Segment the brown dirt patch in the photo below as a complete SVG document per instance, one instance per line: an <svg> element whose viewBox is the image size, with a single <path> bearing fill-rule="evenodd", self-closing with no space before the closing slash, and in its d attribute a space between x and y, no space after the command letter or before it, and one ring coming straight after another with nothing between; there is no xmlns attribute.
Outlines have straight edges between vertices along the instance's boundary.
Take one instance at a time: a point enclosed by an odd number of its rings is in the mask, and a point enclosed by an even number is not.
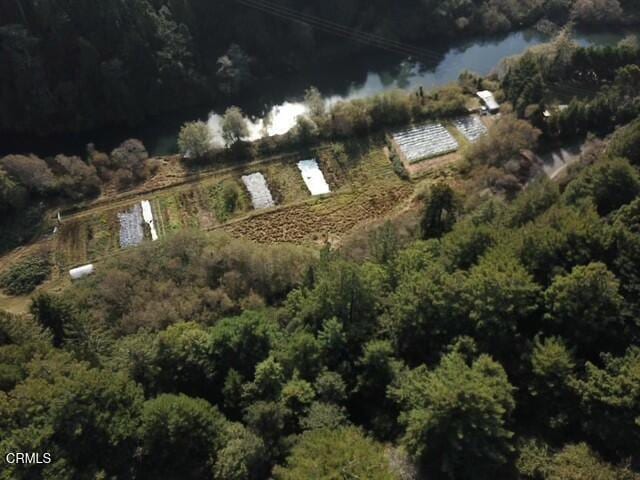
<svg viewBox="0 0 640 480"><path fill-rule="evenodd" d="M462 157L458 151L450 154L425 160L417 163L411 164L404 162L402 163L407 171L412 178L420 177L436 170L447 167L460 161Z"/></svg>
<svg viewBox="0 0 640 480"><path fill-rule="evenodd" d="M264 243L285 242L297 243L334 241L357 226L385 216L394 210L400 208L411 195L412 189L410 185L402 185L396 188L362 193L348 193L340 195L341 198L332 197L290 206L254 215L222 227L222 229L236 236Z"/></svg>

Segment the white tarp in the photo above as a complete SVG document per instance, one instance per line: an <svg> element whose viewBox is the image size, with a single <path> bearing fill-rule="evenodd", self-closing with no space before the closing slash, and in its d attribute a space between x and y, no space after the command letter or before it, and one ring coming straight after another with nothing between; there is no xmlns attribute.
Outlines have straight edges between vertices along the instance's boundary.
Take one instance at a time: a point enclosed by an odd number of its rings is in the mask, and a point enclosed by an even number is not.
<svg viewBox="0 0 640 480"><path fill-rule="evenodd" d="M94 273L95 269L93 264L89 264L87 265L81 266L70 270L69 273L73 280L78 280Z"/></svg>
<svg viewBox="0 0 640 480"><path fill-rule="evenodd" d="M154 221L153 214L150 202L146 200L141 202L143 219L149 226L151 234L152 241L156 241L158 239L158 235L155 226Z"/></svg>
<svg viewBox="0 0 640 480"><path fill-rule="evenodd" d="M330 188L325 179L323 174L318 165L315 159L301 161L297 164L306 185L312 196L327 194L331 192Z"/></svg>
<svg viewBox="0 0 640 480"><path fill-rule="evenodd" d="M124 248L136 246L142 243L144 239L144 233L142 225L144 221L142 214L142 210L141 205L137 204L132 207L130 211L118 214L120 225L120 246Z"/></svg>
<svg viewBox="0 0 640 480"><path fill-rule="evenodd" d="M252 203L255 209L262 209L276 206L264 176L260 172L242 177L242 180L246 187L251 197Z"/></svg>
<svg viewBox="0 0 640 480"><path fill-rule="evenodd" d="M447 154L458 150L459 146L458 142L448 131L445 127L440 124L426 124L412 127L406 130L395 133L393 137L397 145L410 163L414 163L422 160Z"/></svg>

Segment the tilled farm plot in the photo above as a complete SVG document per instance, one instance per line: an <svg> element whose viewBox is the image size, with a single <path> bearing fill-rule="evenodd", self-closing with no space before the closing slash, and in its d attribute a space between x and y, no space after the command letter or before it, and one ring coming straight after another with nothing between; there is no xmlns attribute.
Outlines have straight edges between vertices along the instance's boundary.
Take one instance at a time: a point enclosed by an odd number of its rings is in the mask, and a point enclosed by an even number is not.
<svg viewBox="0 0 640 480"><path fill-rule="evenodd" d="M412 194L412 186L402 185L396 188L356 193L345 193L339 197L332 197L312 202L286 207L273 211L255 215L243 220L226 225L222 229L233 235L264 243L283 242L294 242L298 243L322 241L335 237L340 237L361 223L383 217L395 209Z"/></svg>
<svg viewBox="0 0 640 480"><path fill-rule="evenodd" d="M64 220L56 237L56 263L64 268L101 259L118 252L123 247L134 246L151 239L151 231L144 221L140 200L150 200L157 235L161 238L170 232L188 228L212 229L252 210L249 197L239 177L246 172L239 168L237 173L209 177L200 182L180 186L129 200L111 208L106 205ZM276 162L264 166L264 170L274 181L277 198L289 203L310 197L294 161L285 164Z"/></svg>
<svg viewBox="0 0 640 480"><path fill-rule="evenodd" d="M117 201L115 205L103 204L67 217L63 220L56 238L55 261L63 269L103 259L122 251L120 242L122 230L119 214L134 222L126 228L126 238L133 230L135 239L123 243L134 245L140 242L138 222L142 222L143 239L150 242L152 234L149 224L144 222L144 212L140 212L141 201L149 200L153 216L153 222L159 239L173 231L188 228L196 228L206 230L224 229L242 236L263 241L303 241L319 239L324 235L341 235L357 224L386 214L397 206L411 191L410 184L402 181L394 174L380 145L373 147L366 142L355 156L350 150L347 161L328 148L288 157L277 161L242 166L232 171L226 170L219 175L209 175L203 179L156 192ZM262 172L279 207L263 212L253 210L250 197L240 178L257 171ZM312 197L298 167L299 160L316 157L317 163L333 193L322 199Z"/></svg>
<svg viewBox="0 0 640 480"><path fill-rule="evenodd" d="M254 214L221 227L225 231L233 235L264 243L281 242L289 242L304 243L338 239L358 225L383 217L395 210L403 207L405 201L411 196L413 188L410 184L399 179L393 172L381 148L375 148L364 155L348 173L348 180L338 192L326 198L314 199L268 211Z"/></svg>
<svg viewBox="0 0 640 480"><path fill-rule="evenodd" d="M56 238L56 263L64 268L89 262L92 258L98 258L120 249L120 238L121 228L118 215L122 210L118 209L101 211L92 216L64 221L60 226Z"/></svg>
<svg viewBox="0 0 640 480"><path fill-rule="evenodd" d="M55 239L55 263L64 269L105 258L122 249L139 245L143 242L152 240L152 233L150 225L146 222L141 200L135 200L129 204L108 209L103 207L88 215L82 215L64 220L59 226ZM149 205L158 237L162 237L165 232L164 222L159 214L159 204L157 199L149 199Z"/></svg>

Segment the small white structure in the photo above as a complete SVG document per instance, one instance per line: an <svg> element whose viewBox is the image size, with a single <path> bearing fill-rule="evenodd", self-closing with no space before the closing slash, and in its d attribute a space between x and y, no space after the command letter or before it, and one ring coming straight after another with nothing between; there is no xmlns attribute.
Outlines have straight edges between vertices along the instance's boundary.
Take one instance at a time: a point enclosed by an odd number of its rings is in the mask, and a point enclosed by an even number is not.
<svg viewBox="0 0 640 480"><path fill-rule="evenodd" d="M500 106L496 100L492 92L486 90L477 92L477 96L481 99L487 108L490 113L494 114L499 112Z"/></svg>
<svg viewBox="0 0 640 480"><path fill-rule="evenodd" d="M152 239L152 241L158 240L158 235L155 226L154 221L153 214L150 202L146 200L141 202L143 219L149 225Z"/></svg>
<svg viewBox="0 0 640 480"><path fill-rule="evenodd" d="M88 276L95 272L95 268L93 264L89 264L82 266L69 270L69 274L73 280L78 280Z"/></svg>
<svg viewBox="0 0 640 480"><path fill-rule="evenodd" d="M323 174L314 158L313 159L300 161L297 165L300 171L304 181L312 196L327 194L331 192L330 188L325 179Z"/></svg>
<svg viewBox="0 0 640 480"><path fill-rule="evenodd" d="M551 118L554 114L561 112L567 109L569 105L557 105L557 106L544 110L543 115L544 118L547 119Z"/></svg>
<svg viewBox="0 0 640 480"><path fill-rule="evenodd" d="M252 203L255 209L262 209L276 206L263 174L258 172L250 175L243 176L242 180L246 187L251 197Z"/></svg>

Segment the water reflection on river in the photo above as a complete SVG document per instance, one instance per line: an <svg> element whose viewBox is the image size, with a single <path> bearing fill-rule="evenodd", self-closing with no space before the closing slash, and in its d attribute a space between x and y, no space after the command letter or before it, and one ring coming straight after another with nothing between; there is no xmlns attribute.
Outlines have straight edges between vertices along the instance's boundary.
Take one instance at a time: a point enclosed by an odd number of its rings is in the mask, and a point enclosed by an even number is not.
<svg viewBox="0 0 640 480"><path fill-rule="evenodd" d="M153 155L176 153L177 134L183 122L198 119L208 121L217 142L221 143L220 115L230 105L238 105L247 114L250 121L250 138L255 139L267 134L284 134L294 125L297 117L306 110L302 102L305 89L312 85L318 87L329 104L340 100L366 97L395 88L412 89L421 86L429 88L455 81L463 70L467 70L486 75L505 58L522 52L532 46L548 41L549 37L534 30L525 30L498 37L466 40L447 47L428 45L421 47L432 52L433 61L427 64L384 52L376 52L355 57L348 62L318 65L284 77L262 82L252 90L211 109L180 112L151 121L139 128L102 129L98 131L40 139L31 137L0 139L0 155L7 153L34 153L44 156L60 153L82 154L87 143L94 142L99 150L109 151L126 138L140 138ZM619 30L614 32L596 33L577 33L574 38L582 45L608 45L617 43L628 33Z"/></svg>
<svg viewBox="0 0 640 480"><path fill-rule="evenodd" d="M385 62L377 62L375 58L360 71L365 73L363 79L353 80L351 69L342 70L337 67L316 72L315 76L308 73L298 75L298 82L291 78L288 83L280 86L282 92L287 88L284 101L279 102L273 98L265 98L265 108L256 110L251 101L239 105L249 112L250 139L254 140L266 135L284 134L294 126L298 116L307 110L302 102L303 91L310 85L319 86L328 104L356 98L362 98L393 89L415 89L421 86L430 88L456 81L461 72L468 70L483 75L489 74L504 58L519 54L531 47L549 40L548 36L533 30L524 30L499 38L469 40L458 44L440 53L441 60L430 65L408 59L389 63L389 57L385 56ZM624 38L625 32L576 33L575 40L582 45L612 45ZM210 112L208 122L218 144L222 144L220 112Z"/></svg>

